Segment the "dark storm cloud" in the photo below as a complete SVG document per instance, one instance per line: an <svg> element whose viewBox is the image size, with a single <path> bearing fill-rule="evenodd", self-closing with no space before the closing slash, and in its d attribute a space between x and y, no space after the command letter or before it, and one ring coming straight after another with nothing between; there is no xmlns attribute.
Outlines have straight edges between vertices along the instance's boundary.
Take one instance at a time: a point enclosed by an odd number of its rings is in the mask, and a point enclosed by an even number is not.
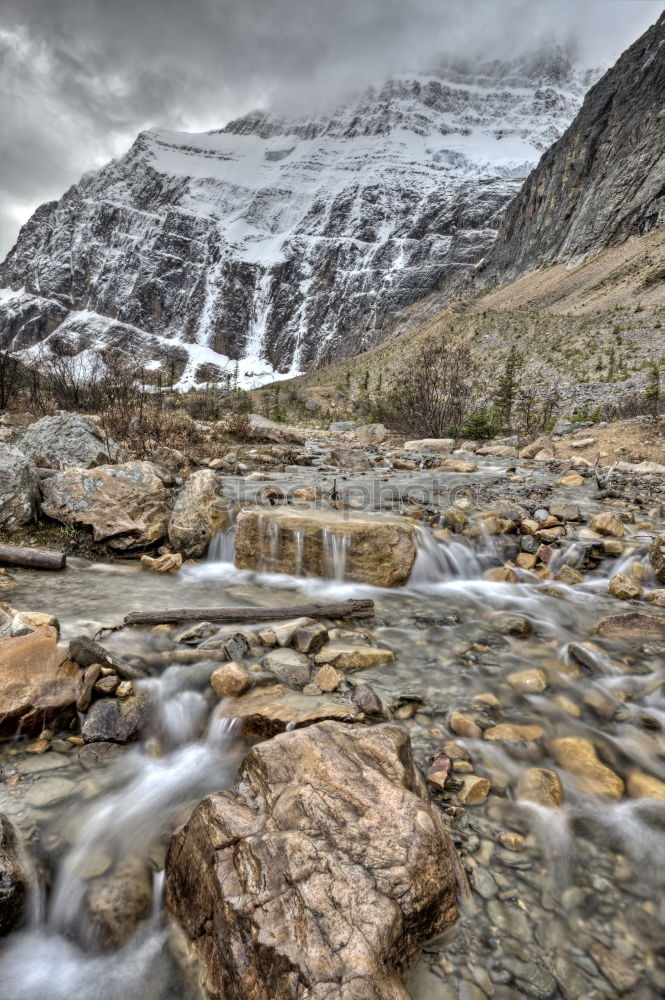
<svg viewBox="0 0 665 1000"><path fill-rule="evenodd" d="M581 60L588 65L611 62L662 11L662 3L640 0L565 0L538 3L530 0L328 0L4 0L0 6L0 255L12 245L20 225L41 200L57 197L83 173L125 150L139 129L153 125L172 128L205 129L219 127L231 117L259 105L305 111L406 67L422 67L442 53L510 57L546 38L577 46Z"/></svg>

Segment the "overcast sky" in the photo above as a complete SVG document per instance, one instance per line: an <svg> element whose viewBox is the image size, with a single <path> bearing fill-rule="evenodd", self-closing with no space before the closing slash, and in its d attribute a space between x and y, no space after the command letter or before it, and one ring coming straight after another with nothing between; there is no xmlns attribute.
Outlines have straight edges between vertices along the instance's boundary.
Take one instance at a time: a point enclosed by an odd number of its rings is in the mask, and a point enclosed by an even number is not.
<svg viewBox="0 0 665 1000"><path fill-rule="evenodd" d="M608 65L661 14L662 0L415 0L0 0L0 258L13 245L20 227L40 202L58 197L86 171L125 151L139 130L152 126L190 130L218 129L230 119L259 105L303 112L313 103L325 103L402 69L423 67L445 53L506 58L549 38L575 47L582 65Z"/></svg>

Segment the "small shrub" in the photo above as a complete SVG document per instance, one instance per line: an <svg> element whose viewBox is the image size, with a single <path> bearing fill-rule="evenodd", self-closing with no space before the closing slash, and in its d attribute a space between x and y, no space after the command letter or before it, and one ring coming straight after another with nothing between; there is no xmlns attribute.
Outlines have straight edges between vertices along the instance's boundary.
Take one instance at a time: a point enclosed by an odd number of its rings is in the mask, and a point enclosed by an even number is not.
<svg viewBox="0 0 665 1000"><path fill-rule="evenodd" d="M462 430L463 436L473 440L485 440L493 438L499 433L500 429L495 420L494 415L492 410L488 408L481 408L474 412L467 420Z"/></svg>

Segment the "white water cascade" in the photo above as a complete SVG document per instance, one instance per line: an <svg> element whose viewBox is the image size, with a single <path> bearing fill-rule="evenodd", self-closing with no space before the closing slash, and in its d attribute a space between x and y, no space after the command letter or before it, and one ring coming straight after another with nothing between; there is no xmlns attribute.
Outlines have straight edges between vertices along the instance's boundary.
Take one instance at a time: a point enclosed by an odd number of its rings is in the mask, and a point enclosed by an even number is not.
<svg viewBox="0 0 665 1000"><path fill-rule="evenodd" d="M409 585L416 585L451 580L469 580L478 579L493 559L486 547L488 539L484 539L484 547L482 555L475 551L467 540L448 539L442 543L437 543L430 532L420 526L416 530L417 555L409 580Z"/></svg>
<svg viewBox="0 0 665 1000"><path fill-rule="evenodd" d="M326 577L340 583L346 579L346 570L350 545L350 536L346 534L340 534L328 529L324 529L323 534L324 562Z"/></svg>

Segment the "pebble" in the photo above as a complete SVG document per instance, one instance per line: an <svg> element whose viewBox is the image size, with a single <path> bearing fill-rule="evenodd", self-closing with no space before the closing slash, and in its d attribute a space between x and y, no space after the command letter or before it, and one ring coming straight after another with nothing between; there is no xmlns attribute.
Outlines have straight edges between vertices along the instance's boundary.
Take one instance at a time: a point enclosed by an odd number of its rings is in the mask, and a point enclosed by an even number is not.
<svg viewBox="0 0 665 1000"><path fill-rule="evenodd" d="M620 573L612 577L609 582L608 587L609 593L618 598L624 600L638 600L644 593L642 586L637 581L627 574Z"/></svg>
<svg viewBox="0 0 665 1000"><path fill-rule="evenodd" d="M550 750L558 763L573 775L575 782L582 791L615 799L621 798L624 791L624 783L621 778L599 760L594 745L587 739L569 737L552 740Z"/></svg>
<svg viewBox="0 0 665 1000"><path fill-rule="evenodd" d="M337 689L345 677L331 665L325 665L317 671L315 678L316 683L322 691L328 693Z"/></svg>
<svg viewBox="0 0 665 1000"><path fill-rule="evenodd" d="M618 954L616 950L609 949L598 943L591 945L590 952L599 969L617 991L623 994L636 985L641 976L640 971L630 962Z"/></svg>
<svg viewBox="0 0 665 1000"><path fill-rule="evenodd" d="M230 661L217 668L210 677L210 683L216 695L220 698L241 696L251 687L252 677L248 670L238 662Z"/></svg>
<svg viewBox="0 0 665 1000"><path fill-rule="evenodd" d="M63 777L47 777L36 781L30 786L25 795L25 801L30 805L40 808L47 807L70 797L74 794L77 788L77 782Z"/></svg>
<svg viewBox="0 0 665 1000"><path fill-rule="evenodd" d="M505 904L496 899L491 899L487 904L487 908L490 919L500 930L524 943L532 941L532 931L530 923L525 913L515 905Z"/></svg>
<svg viewBox="0 0 665 1000"><path fill-rule="evenodd" d="M496 631L504 635L509 635L524 638L529 637L533 631L533 627L529 619L524 616L509 614L499 614L492 616L490 621L491 627Z"/></svg>
<svg viewBox="0 0 665 1000"><path fill-rule="evenodd" d="M522 773L519 783L517 792L518 798L533 802L550 807L559 807L563 801L563 790L558 774L551 770L543 768L528 768Z"/></svg>
<svg viewBox="0 0 665 1000"><path fill-rule="evenodd" d="M627 782L627 789L629 796L634 798L665 799L665 782L653 776L640 771L633 771L628 775Z"/></svg>
<svg viewBox="0 0 665 1000"><path fill-rule="evenodd" d="M501 582L514 584L517 583L519 578L517 572L511 567L507 566L503 566L487 570L484 574L484 579L489 582Z"/></svg>
<svg viewBox="0 0 665 1000"><path fill-rule="evenodd" d="M473 877L475 889L483 899L488 900L493 898L498 895L499 889L493 877L485 868L480 867L476 869Z"/></svg>
<svg viewBox="0 0 665 1000"><path fill-rule="evenodd" d="M490 782L485 778L474 775L463 775L460 779L462 783L462 787L458 792L458 797L460 802L466 805L479 805L485 803L490 791Z"/></svg>
<svg viewBox="0 0 665 1000"><path fill-rule="evenodd" d="M535 962L522 962L515 958L509 957L502 957L499 962L510 971L517 986L530 1000L548 1000L555 995L557 988L557 983L554 977L543 964Z"/></svg>
<svg viewBox="0 0 665 1000"><path fill-rule="evenodd" d="M483 735L482 729L469 717L457 711L453 711L450 715L449 724L453 732L460 736L470 739L480 739Z"/></svg>
<svg viewBox="0 0 665 1000"><path fill-rule="evenodd" d="M508 723L503 723L489 728L484 731L483 735L485 740L495 740L515 742L524 741L534 741L540 739L544 734L542 727L536 724L525 725Z"/></svg>
<svg viewBox="0 0 665 1000"><path fill-rule="evenodd" d="M499 842L506 848L511 851L520 852L524 850L526 845L525 839L521 834L510 832L504 832L499 835Z"/></svg>
<svg viewBox="0 0 665 1000"><path fill-rule="evenodd" d="M508 675L507 680L511 687L515 690L521 693L541 693L547 688L547 679L545 673L541 669L535 668L516 672Z"/></svg>
<svg viewBox="0 0 665 1000"><path fill-rule="evenodd" d="M601 535L619 538L623 537L625 528L623 523L616 515L611 512L605 512L596 516L591 523L591 529Z"/></svg>
<svg viewBox="0 0 665 1000"><path fill-rule="evenodd" d="M381 701L371 686L366 684L360 684L355 687L352 694L352 699L357 708L366 715L371 716L380 716L384 714L384 709Z"/></svg>

